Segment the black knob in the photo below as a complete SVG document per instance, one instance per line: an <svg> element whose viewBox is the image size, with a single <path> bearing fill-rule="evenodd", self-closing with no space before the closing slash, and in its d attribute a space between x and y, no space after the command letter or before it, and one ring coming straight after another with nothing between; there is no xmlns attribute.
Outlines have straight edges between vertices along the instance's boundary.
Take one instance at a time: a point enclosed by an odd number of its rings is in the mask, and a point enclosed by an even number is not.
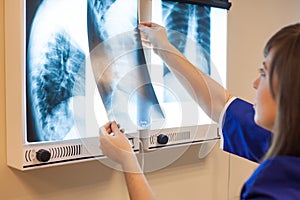
<svg viewBox="0 0 300 200"><path fill-rule="evenodd" d="M49 161L50 157L51 157L51 153L47 150L43 149L41 149L36 152L36 156L37 160L41 162L45 162Z"/></svg>
<svg viewBox="0 0 300 200"><path fill-rule="evenodd" d="M168 143L168 139L169 139L167 135L161 134L160 133L157 137L157 142L160 144L167 144Z"/></svg>

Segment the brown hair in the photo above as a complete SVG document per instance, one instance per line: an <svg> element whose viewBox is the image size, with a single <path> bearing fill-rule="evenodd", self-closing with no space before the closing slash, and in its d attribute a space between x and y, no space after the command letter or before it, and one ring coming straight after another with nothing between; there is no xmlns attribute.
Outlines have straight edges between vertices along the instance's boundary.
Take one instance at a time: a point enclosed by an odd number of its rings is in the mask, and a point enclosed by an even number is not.
<svg viewBox="0 0 300 200"><path fill-rule="evenodd" d="M290 25L283 28L273 35L267 43L264 50L264 55L267 56L270 51L274 51L273 59L271 60L269 73L270 77L270 89L273 96L277 103L277 114L274 127L274 137L270 148L265 157L268 158L278 155L300 156L300 23ZM275 75L278 80L277 88L274 88L274 79Z"/></svg>

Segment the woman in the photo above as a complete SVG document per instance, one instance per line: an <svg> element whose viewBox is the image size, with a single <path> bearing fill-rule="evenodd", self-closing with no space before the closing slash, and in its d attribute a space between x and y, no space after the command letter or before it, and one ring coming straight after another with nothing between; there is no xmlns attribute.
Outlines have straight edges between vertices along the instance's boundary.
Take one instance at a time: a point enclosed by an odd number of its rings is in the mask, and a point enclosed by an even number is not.
<svg viewBox="0 0 300 200"><path fill-rule="evenodd" d="M155 52L166 62L170 69L187 89L192 88L195 99L207 114L216 122L220 117L222 132L222 145L225 150L255 161L263 159L260 165L244 185L241 192L240 199L300 199L300 194L300 78L300 24L294 24L283 28L270 38L265 47L263 65L259 70L260 76L254 81L253 86L256 90L254 105L237 98L232 97L227 90L204 74L200 72L173 46L169 42L164 28L151 22L140 23L139 28L141 32L143 44L152 45ZM125 136L119 130L114 121L101 128L100 147L105 155L119 163L123 167L131 199L156 199L144 176ZM114 136L108 135L114 131ZM271 139L271 146L268 145Z"/></svg>

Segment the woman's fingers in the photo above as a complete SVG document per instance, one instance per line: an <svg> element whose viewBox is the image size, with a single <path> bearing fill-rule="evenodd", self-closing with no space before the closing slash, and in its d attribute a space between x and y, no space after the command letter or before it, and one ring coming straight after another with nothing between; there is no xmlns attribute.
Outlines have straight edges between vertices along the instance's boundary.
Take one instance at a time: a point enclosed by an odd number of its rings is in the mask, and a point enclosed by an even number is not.
<svg viewBox="0 0 300 200"><path fill-rule="evenodd" d="M154 27L158 27L161 26L157 24L152 22L140 22L139 25L141 26Z"/></svg>
<svg viewBox="0 0 300 200"><path fill-rule="evenodd" d="M150 26L152 26L152 22L140 22L139 25L144 26L152 27Z"/></svg>
<svg viewBox="0 0 300 200"><path fill-rule="evenodd" d="M108 134L112 132L111 127L111 123L113 122L108 122L103 126L102 126L106 131Z"/></svg>

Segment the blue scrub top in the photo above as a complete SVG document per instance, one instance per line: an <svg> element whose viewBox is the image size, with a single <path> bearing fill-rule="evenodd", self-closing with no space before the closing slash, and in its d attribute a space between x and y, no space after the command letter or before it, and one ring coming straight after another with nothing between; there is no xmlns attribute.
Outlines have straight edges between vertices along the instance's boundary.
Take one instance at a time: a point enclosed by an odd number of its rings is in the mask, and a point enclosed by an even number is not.
<svg viewBox="0 0 300 200"><path fill-rule="evenodd" d="M223 150L248 159L255 162L259 162L261 158L265 155L270 145L270 141L272 136L272 133L262 128L255 123L254 118L254 112L253 105L243 100L236 98L230 104L227 108L224 114L222 124Z"/></svg>
<svg viewBox="0 0 300 200"><path fill-rule="evenodd" d="M246 182L243 187L241 193L241 199L258 199L262 200L266 199L281 200L296 200L300 199L300 158L291 156L276 156L276 157L268 159L262 162L259 166L251 176Z"/></svg>
<svg viewBox="0 0 300 200"><path fill-rule="evenodd" d="M254 112L253 105L243 100L236 98L230 104L225 111L222 122L222 134L223 150L248 159L252 161L259 162L267 151L270 145L270 141L272 138L272 133L256 125L254 121ZM263 161L243 186L241 193L241 199L270 199L291 200L300 199L300 157L284 156L276 156L276 157L269 159Z"/></svg>

